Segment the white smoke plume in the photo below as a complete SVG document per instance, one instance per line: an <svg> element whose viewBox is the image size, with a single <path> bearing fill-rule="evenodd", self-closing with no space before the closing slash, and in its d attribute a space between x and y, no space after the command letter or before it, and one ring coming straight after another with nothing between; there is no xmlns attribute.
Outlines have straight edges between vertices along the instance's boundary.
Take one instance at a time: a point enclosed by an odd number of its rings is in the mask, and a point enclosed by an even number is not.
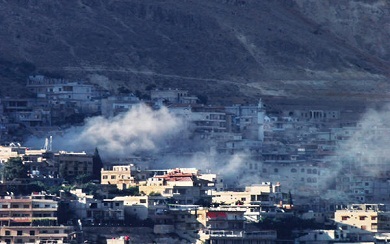
<svg viewBox="0 0 390 244"><path fill-rule="evenodd" d="M158 164L166 168L173 168L177 167L188 168L195 168L200 169L202 173L215 173L224 180L224 182L230 186L237 187L244 187L245 185L256 184L261 182L258 176L254 177L246 172L247 164L251 162L250 155L244 152L240 152L233 154L227 154L219 153L212 149L208 152L202 151L196 152L190 156L166 156L161 158L162 162Z"/></svg>
<svg viewBox="0 0 390 244"><path fill-rule="evenodd" d="M344 128L338 133L336 140L338 144L338 148L335 153L336 157L328 160L332 162L332 167L327 171L327 175L322 176L325 182L335 182L341 192L337 193L339 197L333 196L334 199L340 198L341 195L347 196L349 195L355 197L351 201L357 201L356 197L361 189L353 188L359 184L372 195L372 201L381 200L389 200L389 193L376 195L374 185L379 186L380 182L386 183L390 178L390 105L385 105L379 109L369 109L361 118L356 127ZM363 190L361 194L363 201L369 201L363 197L366 194ZM324 183L324 190L328 186ZM373 180L377 182L372 185ZM328 194L330 197L334 194Z"/></svg>
<svg viewBox="0 0 390 244"><path fill-rule="evenodd" d="M112 118L107 118L100 116L87 119L84 126L76 127L71 128L65 131L61 137L54 136L53 145L54 151L58 150L75 151L93 151L94 148L98 148L102 157L111 157L115 158L131 156L133 153L148 152L156 152L164 147L166 141L178 134L183 130L183 124L181 120L170 113L165 107L158 110L154 110L143 104L135 106L127 112ZM26 142L26 145L34 145L35 140L32 139ZM44 140L39 139L40 143Z"/></svg>
<svg viewBox="0 0 390 244"><path fill-rule="evenodd" d="M352 128L344 133L348 139L340 142L340 146L337 155L340 159L353 164L355 168L349 168L351 170L364 168L369 171L361 172L355 172L361 174L374 176L381 171L386 170L380 166L384 163L390 162L389 146L390 140L390 105L385 105L384 107L378 110L371 109L366 112L358 123L356 128ZM348 168L342 167L344 170L348 170Z"/></svg>

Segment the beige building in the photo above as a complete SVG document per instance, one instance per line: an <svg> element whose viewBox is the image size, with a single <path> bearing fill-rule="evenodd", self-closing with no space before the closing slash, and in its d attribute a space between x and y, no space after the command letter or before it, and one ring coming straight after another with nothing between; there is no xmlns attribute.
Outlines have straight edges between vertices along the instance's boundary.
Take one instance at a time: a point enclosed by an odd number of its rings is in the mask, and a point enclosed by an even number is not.
<svg viewBox="0 0 390 244"><path fill-rule="evenodd" d="M256 185L246 186L244 191L238 192L240 191L220 191L212 192L212 198L213 202L218 203L223 203L228 205L243 204L258 204L260 203L264 205L273 205L275 198L275 194L273 193L278 193L279 189L278 190L278 185L274 186L270 182L266 182Z"/></svg>
<svg viewBox="0 0 390 244"><path fill-rule="evenodd" d="M114 198L113 199L113 200L118 201L123 201L125 215L132 216L136 216L138 219L143 220L147 219L149 217L148 213L149 205L149 200L150 196L144 195L146 196L118 196Z"/></svg>
<svg viewBox="0 0 390 244"><path fill-rule="evenodd" d="M0 146L0 163L3 163L8 161L8 159L17 157L21 157L25 154L26 150L26 148L24 147L22 147L18 144L11 143L11 145L9 146Z"/></svg>
<svg viewBox="0 0 390 244"><path fill-rule="evenodd" d="M33 194L30 196L21 197L9 196L5 196L0 199L0 243L62 243L69 239L70 233L72 231L72 227L66 226L59 226L57 223L57 202L53 200L53 197L43 194Z"/></svg>
<svg viewBox="0 0 390 244"><path fill-rule="evenodd" d="M336 211L334 219L338 226L346 233L356 233L379 232L390 232L390 211L387 210L385 205L379 204L354 204L345 209Z"/></svg>
<svg viewBox="0 0 390 244"><path fill-rule="evenodd" d="M135 166L131 164L129 165L125 165L115 166L114 165L112 169L102 169L101 172L101 184L107 184L116 185L118 189L122 190L136 185L134 177L132 176L132 172L135 168Z"/></svg>

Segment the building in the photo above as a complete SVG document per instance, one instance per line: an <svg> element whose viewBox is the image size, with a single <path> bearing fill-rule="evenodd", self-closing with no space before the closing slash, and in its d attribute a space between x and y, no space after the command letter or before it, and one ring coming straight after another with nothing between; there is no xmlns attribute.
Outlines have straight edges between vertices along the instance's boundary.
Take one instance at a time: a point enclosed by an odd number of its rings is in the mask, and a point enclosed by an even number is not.
<svg viewBox="0 0 390 244"><path fill-rule="evenodd" d="M121 113L129 111L132 107L140 103L140 100L133 94L128 95L130 96L111 96L102 100L101 103L101 114L106 117L112 117L117 115Z"/></svg>
<svg viewBox="0 0 390 244"><path fill-rule="evenodd" d="M149 207L149 203L153 203L149 199L154 197L145 195L146 196L117 196L112 200L123 201L124 207L124 212L126 216L132 217L136 216L138 219L143 220L147 219L149 216L149 211L148 213Z"/></svg>
<svg viewBox="0 0 390 244"><path fill-rule="evenodd" d="M71 180L74 179L78 176L93 176L93 156L88 154L84 152L79 153L71 152L60 151L60 152L54 154L54 158L59 166L59 173L61 177L67 180Z"/></svg>
<svg viewBox="0 0 390 244"><path fill-rule="evenodd" d="M229 106L225 108L226 112L233 114L233 131L242 133L243 139L250 139L254 140L263 141L264 139L264 123L265 111L264 111L261 99L257 105L239 105Z"/></svg>
<svg viewBox="0 0 390 244"><path fill-rule="evenodd" d="M209 240L209 244L230 243L240 242L243 243L254 243L258 244L265 243L275 243L277 238L276 231L270 230L264 230L250 231L246 229L245 223L246 219L244 216L245 210L239 208L229 207L223 208L213 208L209 209L206 215L206 229L202 230L201 235L201 239L205 240Z"/></svg>
<svg viewBox="0 0 390 244"><path fill-rule="evenodd" d="M276 202L279 202L276 200L275 187L269 182L264 182L258 185L246 186L244 191L218 191L212 192L213 202L218 203L223 203L227 205L238 205L256 203L260 203L268 205L272 205Z"/></svg>
<svg viewBox="0 0 390 244"><path fill-rule="evenodd" d="M57 220L57 211L58 205L52 196L41 193L35 193L29 196L18 197L14 196L5 196L1 197L0 202L1 207L0 210L0 239L1 243L63 243L71 238L72 227L66 226L58 225Z"/></svg>
<svg viewBox="0 0 390 244"><path fill-rule="evenodd" d="M175 233L184 238L191 241L191 243L197 243L196 240L200 238L198 231L206 227L206 215L208 210L197 205L184 205L170 204L168 210L168 214L173 217L173 228Z"/></svg>
<svg viewBox="0 0 390 244"><path fill-rule="evenodd" d="M8 146L0 146L0 163L4 163L6 162L11 158L21 157L25 154L26 150L26 147L22 147L19 143L12 143Z"/></svg>
<svg viewBox="0 0 390 244"><path fill-rule="evenodd" d="M100 225L116 223L123 223L125 218L124 215L124 205L123 200L107 199L94 199L93 195L88 195L82 192L81 189L77 189L70 192L75 195L75 200L70 201L69 205L70 209L74 212L76 217L82 221L82 223L87 225L94 224L100 224Z"/></svg>
<svg viewBox="0 0 390 244"><path fill-rule="evenodd" d="M36 94L38 98L44 98L50 100L74 100L85 101L90 100L94 97L100 96L94 85L85 84L81 82L72 82L68 80L59 78L48 78L42 75L34 75L29 77L27 83L27 88L32 92Z"/></svg>
<svg viewBox="0 0 390 244"><path fill-rule="evenodd" d="M338 227L338 229L342 229L344 237L352 240L361 241L372 241L373 237L375 233L379 233L390 232L390 212L387 205L379 204L353 204L346 207L348 208L336 210L334 216L334 220Z"/></svg>
<svg viewBox="0 0 390 244"><path fill-rule="evenodd" d="M101 171L101 184L105 184L116 185L118 189L122 190L136 185L136 182L133 175L132 176L132 171L134 172L137 168L132 164L128 165L121 165L113 166L111 170L109 169L104 169L104 167Z"/></svg>
<svg viewBox="0 0 390 244"><path fill-rule="evenodd" d="M197 99L197 98L192 96L188 96L188 91L179 89L175 89L159 90L156 89L151 91L151 100L157 102L162 101L160 102L169 103L196 103Z"/></svg>
<svg viewBox="0 0 390 244"><path fill-rule="evenodd" d="M209 190L215 189L215 181L210 181L203 179L199 178L196 173L192 172L186 172L182 169L175 169L161 175L156 175L146 180L146 185L139 185L139 191L147 195L154 194L159 194L165 197L171 198L178 204L195 204L199 201L203 201L210 202L211 198L208 194Z"/></svg>
<svg viewBox="0 0 390 244"><path fill-rule="evenodd" d="M381 232L390 231L390 213L387 206L382 204L351 204L346 209L336 210L334 219L337 224L345 231L354 232L364 231L365 232Z"/></svg>

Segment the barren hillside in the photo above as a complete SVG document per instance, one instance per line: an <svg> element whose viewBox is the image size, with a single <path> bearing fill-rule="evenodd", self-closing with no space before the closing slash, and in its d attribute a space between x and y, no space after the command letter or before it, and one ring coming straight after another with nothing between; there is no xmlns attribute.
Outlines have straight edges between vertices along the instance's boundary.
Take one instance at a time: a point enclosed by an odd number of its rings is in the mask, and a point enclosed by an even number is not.
<svg viewBox="0 0 390 244"><path fill-rule="evenodd" d="M237 102L255 99L261 95L266 96L325 97L374 98L385 99L390 88L389 80L390 54L390 27L389 2L384 0L342 0L338 1L296 0L261 1L253 0L66 0L1 0L0 5L0 78L3 82L1 95L13 95L4 84L23 84L25 76L30 72L48 73L70 77L81 77L115 90L121 87L143 91L147 85L154 84L158 87L176 87L185 88L196 94L206 93L213 102Z"/></svg>

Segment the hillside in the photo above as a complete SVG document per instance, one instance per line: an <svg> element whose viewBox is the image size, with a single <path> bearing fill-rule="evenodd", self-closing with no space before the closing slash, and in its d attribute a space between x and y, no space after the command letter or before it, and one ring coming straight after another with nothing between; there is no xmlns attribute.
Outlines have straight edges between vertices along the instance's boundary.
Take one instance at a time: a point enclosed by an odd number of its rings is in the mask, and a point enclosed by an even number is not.
<svg viewBox="0 0 390 244"><path fill-rule="evenodd" d="M324 97L367 99L373 98L384 99L390 90L389 78L390 58L390 27L389 2L384 0L341 0L337 1L293 0L263 1L249 0L95 0L3 0L0 4L0 61L1 95L14 95L7 87L11 83L20 88L27 74L33 72L87 79L112 90L125 87L133 91L143 91L150 83L160 87L176 87L189 89L194 94L207 94L211 102L238 102L255 99L259 96Z"/></svg>

